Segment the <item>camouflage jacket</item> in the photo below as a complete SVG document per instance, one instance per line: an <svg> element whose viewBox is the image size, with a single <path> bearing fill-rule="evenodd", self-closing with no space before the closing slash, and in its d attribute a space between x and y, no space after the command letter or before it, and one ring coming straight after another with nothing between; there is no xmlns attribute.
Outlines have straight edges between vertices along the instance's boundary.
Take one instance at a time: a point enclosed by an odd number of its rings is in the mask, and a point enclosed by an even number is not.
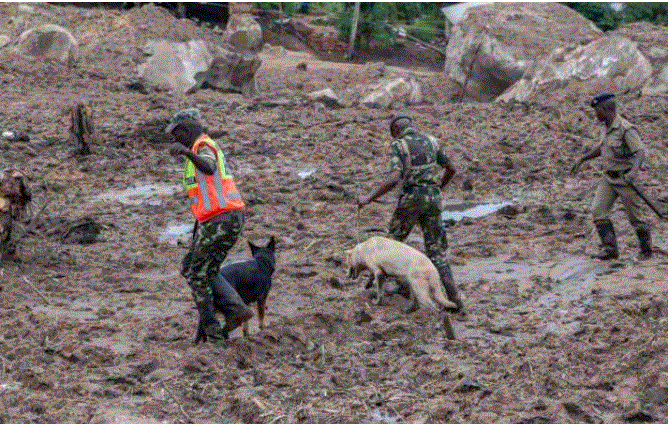
<svg viewBox="0 0 668 424"><path fill-rule="evenodd" d="M389 153L390 159L389 171L392 172L397 170L401 171L404 191L413 186L440 186L440 167L448 167L449 161L444 148L440 147L438 139L430 135L421 133L410 127L403 131L401 136L392 142Z"/></svg>

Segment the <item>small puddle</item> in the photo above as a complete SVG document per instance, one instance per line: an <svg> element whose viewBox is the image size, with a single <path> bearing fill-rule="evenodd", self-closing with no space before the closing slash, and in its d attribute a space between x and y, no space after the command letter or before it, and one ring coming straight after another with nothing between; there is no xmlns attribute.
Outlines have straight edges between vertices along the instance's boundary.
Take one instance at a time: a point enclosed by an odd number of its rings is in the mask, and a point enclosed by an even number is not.
<svg viewBox="0 0 668 424"><path fill-rule="evenodd" d="M162 200L158 197L165 196L170 196L178 192L182 189L179 185L163 183L146 183L144 184L139 184L134 187L128 188L124 190L109 190L97 195L96 198L100 200L115 201L128 205L134 205L147 204L153 206L161 206Z"/></svg>
<svg viewBox="0 0 668 424"><path fill-rule="evenodd" d="M477 218L491 214L513 204L511 201L503 201L505 202L487 203L470 203L448 204L444 205L444 209L441 215L442 221L459 221L464 218Z"/></svg>

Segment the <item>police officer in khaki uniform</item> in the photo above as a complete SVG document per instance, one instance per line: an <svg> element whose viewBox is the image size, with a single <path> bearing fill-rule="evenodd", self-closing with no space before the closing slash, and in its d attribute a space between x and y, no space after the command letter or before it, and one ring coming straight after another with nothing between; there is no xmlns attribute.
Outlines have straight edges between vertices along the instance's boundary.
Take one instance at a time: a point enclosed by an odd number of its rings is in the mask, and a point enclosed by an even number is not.
<svg viewBox="0 0 668 424"><path fill-rule="evenodd" d="M592 206L592 213L602 244L601 251L591 256L605 260L618 258L618 249L614 227L609 217L616 198L620 198L630 222L637 234L640 246L640 251L635 258L640 261L650 258L652 254L650 229L642 214L638 195L627 184L635 180L645 157L645 148L636 127L617 113L614 93L604 93L593 98L590 104L594 108L598 120L606 124L602 129L600 142L576 162L571 171L574 176L583 162L601 156L604 161L605 173L599 182Z"/></svg>
<svg viewBox="0 0 668 424"><path fill-rule="evenodd" d="M444 287L450 301L456 304L459 311L463 312L463 304L457 292L446 252L447 246L446 234L441 222L442 203L441 190L454 176L455 170L443 149L436 138L419 132L412 125L412 118L406 113L401 113L394 116L390 122L390 132L394 140L390 147L389 156L389 171L385 181L369 194L358 196L358 204L360 208L386 193L402 181L402 188L395 211L389 225L389 235L395 240L404 241L416 223L420 225L423 233L426 253L439 272ZM446 170L440 178L441 168Z"/></svg>

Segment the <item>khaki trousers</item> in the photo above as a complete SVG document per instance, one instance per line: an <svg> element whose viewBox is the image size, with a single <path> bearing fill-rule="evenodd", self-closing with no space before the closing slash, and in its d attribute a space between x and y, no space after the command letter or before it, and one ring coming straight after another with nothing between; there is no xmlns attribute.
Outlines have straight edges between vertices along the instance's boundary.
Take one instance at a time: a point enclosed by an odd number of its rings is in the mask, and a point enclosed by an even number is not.
<svg viewBox="0 0 668 424"><path fill-rule="evenodd" d="M615 200L619 197L623 203L624 209L632 226L637 230L649 228L645 220L644 220L639 196L627 185L620 179L612 180L606 177L602 177L597 188L592 205L592 211L593 219L595 223L608 220L610 216Z"/></svg>

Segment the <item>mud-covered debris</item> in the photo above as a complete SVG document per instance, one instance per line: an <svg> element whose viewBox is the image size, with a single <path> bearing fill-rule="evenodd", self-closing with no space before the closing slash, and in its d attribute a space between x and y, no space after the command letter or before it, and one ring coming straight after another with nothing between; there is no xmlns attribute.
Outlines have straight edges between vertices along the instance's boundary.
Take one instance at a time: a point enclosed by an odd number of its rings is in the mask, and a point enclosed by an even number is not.
<svg viewBox="0 0 668 424"><path fill-rule="evenodd" d="M334 109L339 109L344 107L338 97L331 88L327 88L322 90L316 91L309 94L309 98L314 101L324 104L327 108Z"/></svg>
<svg viewBox="0 0 668 424"><path fill-rule="evenodd" d="M475 391L477 391L481 389L481 385L476 381L468 379L466 379L461 382L455 389L456 392L461 393L469 393Z"/></svg>
<svg viewBox="0 0 668 424"><path fill-rule="evenodd" d="M627 422L631 423L648 422L654 422L656 421L654 417L650 414L643 411L639 411L628 415L624 416L624 420Z"/></svg>
<svg viewBox="0 0 668 424"><path fill-rule="evenodd" d="M579 422L590 423L603 423L603 420L597 417L593 417L587 413L578 405L574 403L568 402L563 403L564 408L570 417L575 420Z"/></svg>
<svg viewBox="0 0 668 424"><path fill-rule="evenodd" d="M464 180L462 184L462 191L469 191L469 192L473 190L473 185L471 180L470 178L465 180Z"/></svg>
<svg viewBox="0 0 668 424"><path fill-rule="evenodd" d="M515 424L549 424L553 423L553 421L547 418L539 416L534 416L536 417L526 418L521 420L514 423Z"/></svg>
<svg viewBox="0 0 668 424"><path fill-rule="evenodd" d="M97 237L104 226L99 224L89 217L86 217L72 223L66 228L61 237L61 242L69 244L91 244L97 242Z"/></svg>
<svg viewBox="0 0 668 424"><path fill-rule="evenodd" d="M343 290L343 286L339 280L339 279L335 277L331 277L328 282L331 287L339 290Z"/></svg>
<svg viewBox="0 0 668 424"><path fill-rule="evenodd" d="M517 208L511 205L506 205L497 211L498 214L507 217L512 217L516 216L519 212Z"/></svg>
<svg viewBox="0 0 668 424"><path fill-rule="evenodd" d="M355 321L357 325L361 325L361 324L370 322L373 320L372 316L367 313L366 311L362 310L363 311L359 311L356 315Z"/></svg>

